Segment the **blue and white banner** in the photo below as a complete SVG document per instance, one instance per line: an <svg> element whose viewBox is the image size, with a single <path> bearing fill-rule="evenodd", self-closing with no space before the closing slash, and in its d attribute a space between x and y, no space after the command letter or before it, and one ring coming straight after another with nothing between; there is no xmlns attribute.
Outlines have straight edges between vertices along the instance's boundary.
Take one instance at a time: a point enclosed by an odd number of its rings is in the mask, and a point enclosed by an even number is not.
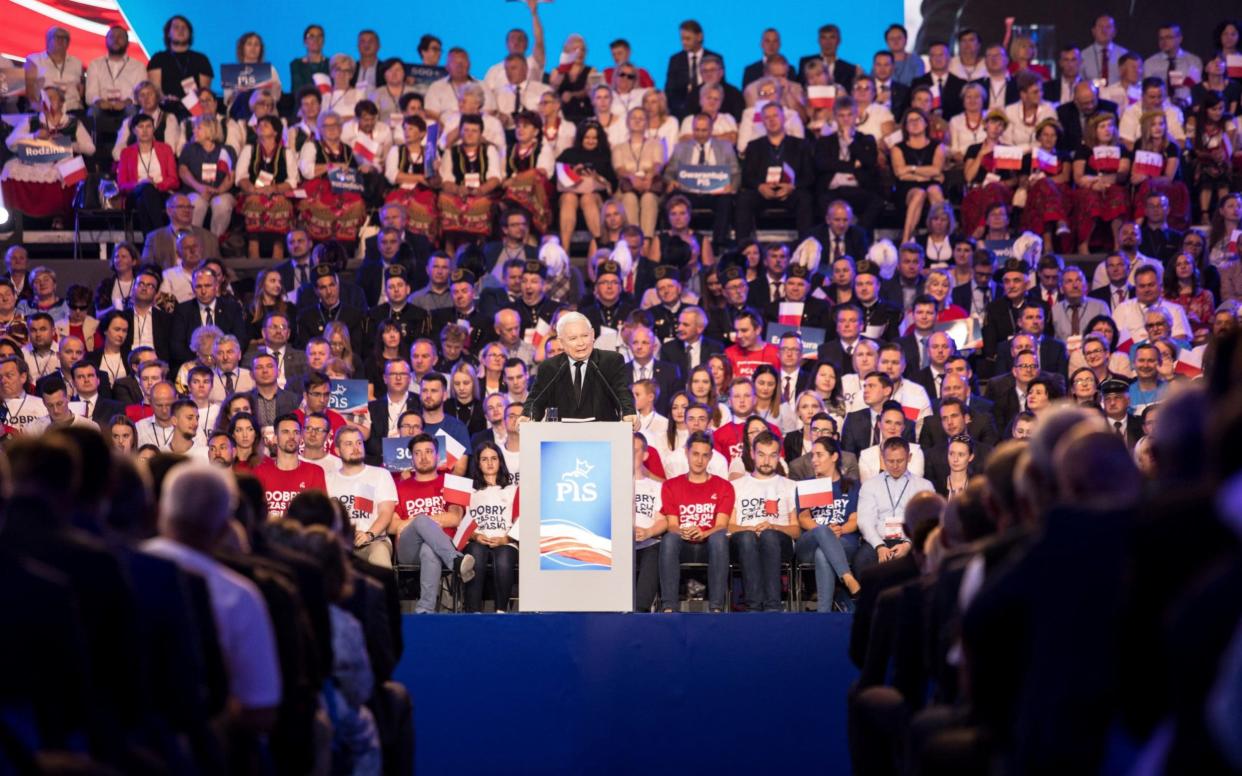
<svg viewBox="0 0 1242 776"><path fill-rule="evenodd" d="M826 330L815 327L798 327L772 322L767 324L766 330L768 342L779 347L781 338L787 333L799 334L803 344L803 359L817 359L818 347L825 342Z"/></svg>
<svg viewBox="0 0 1242 776"><path fill-rule="evenodd" d="M677 169L677 181L688 193L705 194L713 194L720 193L730 185L730 174L729 167L725 165L690 165Z"/></svg>
<svg viewBox="0 0 1242 776"><path fill-rule="evenodd" d="M62 136L58 136L47 140L31 138L18 141L15 145L17 157L22 163L45 165L56 164L72 156L72 147L70 141Z"/></svg>
<svg viewBox="0 0 1242 776"><path fill-rule="evenodd" d="M612 446L607 442L543 441L540 450L540 569L545 570L607 570L613 567L612 546Z"/></svg>
<svg viewBox="0 0 1242 776"><path fill-rule="evenodd" d="M408 81L412 81L416 85L426 86L447 76L447 68L435 65L413 64L406 64L406 76Z"/></svg>
<svg viewBox="0 0 1242 776"><path fill-rule="evenodd" d="M327 177L331 191L336 194L347 193L362 193L364 189L362 179L357 171L347 168L338 168L327 171Z"/></svg>
<svg viewBox="0 0 1242 776"><path fill-rule="evenodd" d="M328 408L344 414L367 412L368 396L368 380L331 380Z"/></svg>
<svg viewBox="0 0 1242 776"><path fill-rule="evenodd" d="M413 437L404 436L400 437L387 437L382 440L384 468L390 471L397 472L413 470L413 466L408 447Z"/></svg>
<svg viewBox="0 0 1242 776"><path fill-rule="evenodd" d="M274 79L273 69L270 63L263 62L248 64L221 64L221 81L223 89L229 91L244 91L264 88L270 85Z"/></svg>

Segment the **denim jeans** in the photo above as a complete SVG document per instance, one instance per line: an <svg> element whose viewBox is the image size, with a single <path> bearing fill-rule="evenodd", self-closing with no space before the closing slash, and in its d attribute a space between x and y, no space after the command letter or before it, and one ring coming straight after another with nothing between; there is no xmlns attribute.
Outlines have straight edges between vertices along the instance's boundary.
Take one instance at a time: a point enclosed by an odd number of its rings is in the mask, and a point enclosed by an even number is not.
<svg viewBox="0 0 1242 776"><path fill-rule="evenodd" d="M792 558L792 538L778 530L767 530L761 533L750 531L740 531L730 536L730 545L738 560L741 569L745 601L748 611L782 611L780 566L783 558Z"/></svg>
<svg viewBox="0 0 1242 776"><path fill-rule="evenodd" d="M635 612L649 612L657 597L659 582L659 560L660 556L659 543L635 550L634 570L635 574Z"/></svg>
<svg viewBox="0 0 1242 776"><path fill-rule="evenodd" d="M510 597L515 583L518 552L516 545L508 544L492 547L476 542L470 542L466 547L466 551L475 558L475 577L464 585L464 608L466 612L481 612L486 581L489 576L494 580L495 598L495 608L497 612L507 611ZM489 556L491 560L491 570L489 575L488 566Z"/></svg>
<svg viewBox="0 0 1242 776"><path fill-rule="evenodd" d="M705 542L687 542L676 532L665 533L660 543L660 572L661 608L677 610L679 607L680 566L682 562L702 563L705 559L708 566L708 597L710 609L723 611L728 584L729 566L729 545L725 531L717 531L709 536Z"/></svg>
<svg viewBox="0 0 1242 776"><path fill-rule="evenodd" d="M847 573L853 573L850 561L858 556L862 543L858 533L854 532L838 537L826 526L821 525L810 531L803 534L798 541L798 557L800 561L813 560L815 567L815 575L818 600L817 611L821 613L830 612L835 594L837 580Z"/></svg>
<svg viewBox="0 0 1242 776"><path fill-rule="evenodd" d="M422 515L414 518L400 531L397 547L398 563L405 565L418 564L420 573L420 596L415 609L416 613L430 613L435 611L439 593L442 568L452 568L454 562L460 555L442 528L429 517Z"/></svg>

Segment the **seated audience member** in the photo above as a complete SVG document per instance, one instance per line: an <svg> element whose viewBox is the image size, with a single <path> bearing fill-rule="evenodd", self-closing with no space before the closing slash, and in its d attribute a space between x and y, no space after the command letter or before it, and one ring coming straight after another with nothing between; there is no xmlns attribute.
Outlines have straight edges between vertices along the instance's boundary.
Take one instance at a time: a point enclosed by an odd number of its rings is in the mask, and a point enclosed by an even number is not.
<svg viewBox="0 0 1242 776"><path fill-rule="evenodd" d="M728 524L730 545L740 562L747 608L752 611L781 611L781 565L792 560L794 553L793 541L802 533L798 523L793 482L779 473L781 444L775 436L765 431L758 434L750 443L754 468L752 472L734 481L734 510Z"/></svg>
<svg viewBox="0 0 1242 776"><path fill-rule="evenodd" d="M504 456L495 442L484 442L475 448L468 477L472 480L473 491L463 513L456 538L459 547L464 540L466 554L455 561L457 571L465 582L465 610L469 612L481 611L486 582L491 579L496 613L508 611L516 581L517 555L515 525L518 518L518 489L507 467Z"/></svg>
<svg viewBox="0 0 1242 776"><path fill-rule="evenodd" d="M349 425L337 430L333 446L341 460L340 469L327 472L327 493L342 504L355 531L354 552L371 563L384 567L391 567L393 563L392 543L388 535L397 503L397 495L391 475L383 469L364 464L364 439L361 431Z"/></svg>
<svg viewBox="0 0 1242 776"><path fill-rule="evenodd" d="M261 235L284 235L292 224L294 212L289 194L299 186L298 164L293 151L285 146L281 138L282 130L278 118L266 116L259 119L256 125L256 141L245 146L238 159L237 184L243 195L240 202L240 209L244 217L248 243L248 255L253 259L259 258ZM272 255L278 259L284 258L284 240L273 240Z"/></svg>
<svg viewBox="0 0 1242 776"><path fill-rule="evenodd" d="M213 115L201 115L192 119L193 141L182 148L178 161L178 169L182 189L187 189L192 211L191 221L196 227L203 227L209 214L211 219L211 233L218 238L224 235L229 227L236 200L231 192L234 184L234 162L232 149L222 143L218 118Z"/></svg>
<svg viewBox="0 0 1242 776"><path fill-rule="evenodd" d="M758 217L767 209L778 209L794 217L798 235L803 238L810 232L812 225L814 170L811 149L805 140L787 135L784 126L784 110L778 103L768 103L761 112L765 135L754 140L742 168L741 189L738 196L735 232L739 239L754 239Z"/></svg>
<svg viewBox="0 0 1242 776"><path fill-rule="evenodd" d="M565 150L557 158L557 183L560 196L559 234L562 247L569 248L580 209L592 239L598 241L602 233L600 218L602 202L617 188L617 177L612 165L612 154L606 133L597 123L588 121L583 126L575 139L573 147Z"/></svg>
<svg viewBox="0 0 1242 776"><path fill-rule="evenodd" d="M313 241L320 242L333 239L343 243L355 243L366 214L364 200L369 181L362 177L358 159L352 149L345 145L341 137L342 119L335 112L320 113L317 125L318 139L303 144L299 158L299 178L306 195L297 205L298 214ZM342 176L340 184L333 178L334 174Z"/></svg>
<svg viewBox="0 0 1242 776"><path fill-rule="evenodd" d="M902 557L910 552L912 545L904 527L904 512L911 499L920 492L933 490L932 483L909 472L910 444L902 437L890 437L882 445L883 473L864 482L859 491L858 512L859 530L865 541L875 549L878 561L882 564ZM895 494L891 500L887 497L890 493Z"/></svg>
<svg viewBox="0 0 1242 776"><path fill-rule="evenodd" d="M29 217L62 219L68 215L77 186L65 186L63 180L62 165L26 161L16 154L6 162L1 175L5 205ZM69 146L71 154L76 158L89 157L95 153L95 142L81 120L65 111L65 91L58 86L48 85L40 92L40 99L35 105L37 111L6 136L5 143L10 152L17 154L19 146L57 139L61 145Z"/></svg>
<svg viewBox="0 0 1242 776"><path fill-rule="evenodd" d="M714 612L724 612L729 560L727 528L734 504L734 488L727 480L709 473L707 469L713 453L711 438L705 432L691 432L685 446L689 468L688 472L665 481L656 514L667 522L668 530L660 544L660 582L662 611L671 612L679 609L682 562L708 562L708 585L709 607Z"/></svg>
<svg viewBox="0 0 1242 776"><path fill-rule="evenodd" d="M119 190L127 195L135 217L135 226L144 233L154 231L163 225L164 200L168 193L180 187L177 163L171 146L154 139L154 124L150 116L139 114L132 119L136 141L122 151L117 170Z"/></svg>
<svg viewBox="0 0 1242 776"><path fill-rule="evenodd" d="M495 199L494 193L503 180L504 170L498 149L483 137L483 122L477 113L462 117L460 127L461 142L445 151L440 162L440 176L443 182L438 207L447 245L453 248L462 240L484 238L490 235Z"/></svg>
<svg viewBox="0 0 1242 776"><path fill-rule="evenodd" d="M544 140L542 133L542 121L537 113L523 110L513 115L514 139L505 156L505 174L503 182L503 200L510 205L520 209L520 213L537 234L546 234L552 224L555 163L555 155L551 144ZM499 260L492 264L503 264Z"/></svg>
<svg viewBox="0 0 1242 776"><path fill-rule="evenodd" d="M713 215L712 242L714 246L722 246L727 242L734 196L740 187L741 175L736 153L730 144L711 135L711 118L705 114L697 114L689 119L691 126L691 138L681 141L671 150L664 174L668 189L685 197L693 207L710 209ZM689 185L698 168L726 166L727 180L704 192Z"/></svg>

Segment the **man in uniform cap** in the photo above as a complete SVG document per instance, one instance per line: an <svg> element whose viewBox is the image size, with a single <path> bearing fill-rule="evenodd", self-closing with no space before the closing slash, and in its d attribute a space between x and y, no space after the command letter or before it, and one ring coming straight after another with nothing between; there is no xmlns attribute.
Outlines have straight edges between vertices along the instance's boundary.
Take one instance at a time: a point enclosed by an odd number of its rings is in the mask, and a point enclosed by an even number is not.
<svg viewBox="0 0 1242 776"><path fill-rule="evenodd" d="M476 302L477 277L473 271L459 268L453 271L450 277L450 290L453 306L436 310L433 314L434 331L439 332L448 324L457 324L467 329L469 333L468 341L465 347L469 350L474 350L494 339L494 329L491 318L483 313Z"/></svg>
<svg viewBox="0 0 1242 776"><path fill-rule="evenodd" d="M791 324L797 329L808 327L822 329L825 333L825 340L834 336L835 329L829 304L824 300L811 296L812 291L813 275L804 265L794 263L788 266L784 276L784 304L777 302L769 304L766 309L766 320L777 323L786 323L790 315L797 315L796 307L789 306L802 304L801 314L796 323ZM787 313L786 317L780 314L783 305Z"/></svg>
<svg viewBox="0 0 1242 776"><path fill-rule="evenodd" d="M723 307L710 311L707 332L708 337L719 340L727 344L732 343L735 337L735 321L740 314L748 311L759 316L760 312L746 305L749 289L744 268L735 263L730 263L718 272L724 292L725 303Z"/></svg>
<svg viewBox="0 0 1242 776"><path fill-rule="evenodd" d="M523 268L521 295L515 308L519 312L523 332L536 327L540 319L551 323L559 306L556 302L546 297L547 268L540 260L527 260Z"/></svg>
<svg viewBox="0 0 1242 776"><path fill-rule="evenodd" d="M384 320L393 319L401 330L402 337L399 352L407 354L416 339L432 336L432 317L426 310L408 303L411 290L409 282L410 269L400 264L392 264L385 269L383 277L385 292L389 301L373 307L369 314L368 337L372 342L379 336L380 325Z"/></svg>
<svg viewBox="0 0 1242 776"><path fill-rule="evenodd" d="M683 286L679 268L670 265L660 264L654 267L653 273L656 293L659 303L650 309L653 321L653 329L658 340L665 342L675 338L678 318L685 305L682 300Z"/></svg>
<svg viewBox="0 0 1242 776"><path fill-rule="evenodd" d="M880 267L873 260L858 261L855 278L855 299L862 310L862 329L864 336L883 341L895 341L898 337L902 311L895 306L878 298L881 279Z"/></svg>
<svg viewBox="0 0 1242 776"><path fill-rule="evenodd" d="M995 271L994 276L1000 290L999 296L988 304L983 331L983 353L985 358L994 362L999 349L1019 330L1018 324L1022 306L1029 299L1033 302L1044 305L1038 294L1028 294L1028 275L1031 269L1024 260L1010 257ZM1045 308L1045 321L1050 312Z"/></svg>
<svg viewBox="0 0 1242 776"><path fill-rule="evenodd" d="M599 263L596 268L596 278L592 300L583 306L581 311L591 323L593 329L598 339L603 326L619 332L623 321L635 307L622 288L620 264L610 259Z"/></svg>
<svg viewBox="0 0 1242 776"><path fill-rule="evenodd" d="M1143 434L1142 421L1130 413L1130 384L1124 380L1116 378L1109 378L1100 385L1103 406L1109 430L1124 438L1128 447L1132 449Z"/></svg>

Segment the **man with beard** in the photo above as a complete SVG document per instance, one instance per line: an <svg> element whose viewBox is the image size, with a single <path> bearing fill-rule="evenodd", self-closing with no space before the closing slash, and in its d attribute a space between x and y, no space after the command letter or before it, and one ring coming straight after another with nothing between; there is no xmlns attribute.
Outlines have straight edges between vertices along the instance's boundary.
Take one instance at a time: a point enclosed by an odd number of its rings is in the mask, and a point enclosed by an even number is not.
<svg viewBox="0 0 1242 776"><path fill-rule="evenodd" d="M469 450L470 435L464 423L457 418L444 412L444 402L447 391L447 379L441 373L431 372L420 378L420 394L423 410L424 431L434 438L437 432L441 430L464 449ZM453 468L453 474L464 474L467 458L463 453Z"/></svg>
<svg viewBox="0 0 1242 776"><path fill-rule="evenodd" d="M432 435L424 432L414 437L409 444L410 457L414 466L414 475L397 485L399 531L398 538L398 561L403 564L418 564L420 568L420 596L415 609L416 613L431 613L435 611L442 567L450 567L465 583L474 578L474 556L461 554L454 546L451 538L462 518L462 507L447 504L444 498L444 474L437 473L438 459L437 443Z"/></svg>
<svg viewBox="0 0 1242 776"><path fill-rule="evenodd" d="M262 483L268 508L268 519L278 519L283 517L288 504L298 493L311 489L326 490L324 469L315 463L300 460L299 452L302 442L302 424L296 415L286 414L277 419L275 424L276 438L276 458L267 458L254 470L254 474Z"/></svg>
<svg viewBox="0 0 1242 776"><path fill-rule="evenodd" d="M212 465L227 469L231 469L235 461L236 451L232 438L226 431L213 431L208 438L208 460Z"/></svg>
<svg viewBox="0 0 1242 776"><path fill-rule="evenodd" d="M173 435L168 447L169 452L186 456L192 459L200 459L209 462L209 454L206 447L195 442L198 432L199 415L197 407L191 399L181 399L174 403L172 409L172 421Z"/></svg>
<svg viewBox="0 0 1242 776"><path fill-rule="evenodd" d="M364 464L364 441L361 434L356 428L347 426L338 431L335 438L335 447L341 459L339 470L327 472L326 489L329 496L341 502L355 531L354 543L356 555L371 563L386 568L392 568L392 549L388 531L396 507L397 495L392 477L385 469Z"/></svg>
<svg viewBox="0 0 1242 776"><path fill-rule="evenodd" d="M751 445L755 471L733 482L735 494L734 509L728 527L730 542L740 562L747 608L752 611L781 611L781 564L793 558L793 542L801 533L798 523L794 483L777 472L782 444L769 432L760 432Z"/></svg>
<svg viewBox="0 0 1242 776"><path fill-rule="evenodd" d="M85 84L86 98L101 138L110 138L108 145L112 144L128 109L133 103L132 97L135 87L147 79L147 74L141 62L131 59L128 55L129 40L127 30L121 26L113 26L108 30L105 40L106 54L91 61L87 67Z"/></svg>

